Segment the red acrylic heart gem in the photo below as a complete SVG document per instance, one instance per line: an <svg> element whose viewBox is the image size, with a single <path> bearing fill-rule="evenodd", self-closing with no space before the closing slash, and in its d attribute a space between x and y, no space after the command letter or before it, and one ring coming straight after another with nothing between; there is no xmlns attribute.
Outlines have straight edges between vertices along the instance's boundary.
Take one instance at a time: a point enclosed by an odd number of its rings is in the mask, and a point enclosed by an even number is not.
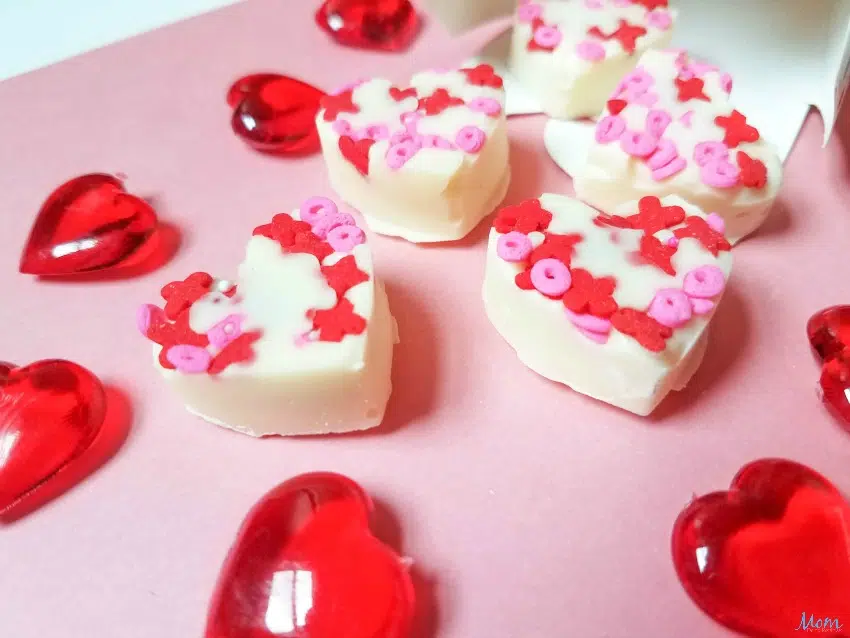
<svg viewBox="0 0 850 638"><path fill-rule="evenodd" d="M157 227L157 216L149 204L142 199L126 192L122 181L113 176L104 174L89 174L70 180L55 190L41 207L21 258L19 270L23 273L38 275L68 275L104 269L122 265L150 239Z"/></svg>
<svg viewBox="0 0 850 638"><path fill-rule="evenodd" d="M256 150L267 153L282 155L303 155L319 151L320 145L315 120L324 92L300 80L276 74L254 74L239 79L229 88L226 101L233 110L231 121L232 129L243 141Z"/></svg>
<svg viewBox="0 0 850 638"><path fill-rule="evenodd" d="M764 459L745 465L733 480L729 491L712 493L694 500L679 516L674 527L672 539L673 562L683 587L701 609L719 623L754 638L783 638L801 635L800 631L809 629L832 636L850 637L850 505L828 480L805 466L782 459Z"/></svg>
<svg viewBox="0 0 850 638"><path fill-rule="evenodd" d="M317 23L324 30L339 44L351 47L392 51L405 50L416 36L420 24L419 17L409 0L325 0L315 15Z"/></svg>
<svg viewBox="0 0 850 638"><path fill-rule="evenodd" d="M846 429L850 429L850 389L850 351L846 351L832 357L823 363L819 384L821 398L827 409Z"/></svg>
<svg viewBox="0 0 850 638"><path fill-rule="evenodd" d="M820 359L825 361L842 352L850 346L850 306L834 306L825 309L812 316L807 323L807 333L811 346Z"/></svg>
<svg viewBox="0 0 850 638"><path fill-rule="evenodd" d="M83 454L93 443L103 424L106 411L106 395L100 381L89 371L74 363L60 360L44 360L19 368L6 364L0 364L0 512L7 510L62 471Z"/></svg>
<svg viewBox="0 0 850 638"><path fill-rule="evenodd" d="M356 483L342 476L328 473L314 473L299 476L280 485L265 496L248 515L222 570L210 610L205 638L407 638L414 607L414 591L407 568L396 554L371 534L369 527L370 499Z"/></svg>

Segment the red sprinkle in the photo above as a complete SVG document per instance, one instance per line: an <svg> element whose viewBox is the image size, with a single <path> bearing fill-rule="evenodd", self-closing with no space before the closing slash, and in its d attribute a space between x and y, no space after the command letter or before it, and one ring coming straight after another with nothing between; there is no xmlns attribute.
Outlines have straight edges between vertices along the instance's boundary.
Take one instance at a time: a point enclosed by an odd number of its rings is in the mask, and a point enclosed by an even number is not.
<svg viewBox="0 0 850 638"><path fill-rule="evenodd" d="M282 248L290 248L295 244L296 236L301 233L311 232L311 227L308 223L293 219L288 213L281 213L273 216L271 223L259 226L255 228L252 234L255 236L260 235L274 240L279 242Z"/></svg>
<svg viewBox="0 0 850 638"><path fill-rule="evenodd" d="M418 109L424 110L426 115L431 116L440 114L448 108L454 106L465 105L464 100L450 95L445 88L440 88L435 90L432 94L419 100Z"/></svg>
<svg viewBox="0 0 850 638"><path fill-rule="evenodd" d="M704 93L704 81L699 78L684 79L677 77L674 81L678 91L678 101L685 102L695 99L710 102L710 98Z"/></svg>
<svg viewBox="0 0 850 638"><path fill-rule="evenodd" d="M344 158L356 168L361 175L365 176L369 176L369 150L376 141L368 138L356 141L350 136L340 136L338 146Z"/></svg>
<svg viewBox="0 0 850 638"><path fill-rule="evenodd" d="M760 189L765 187L767 183L767 170L765 165L762 161L752 158L743 151L738 151L736 157L740 172L740 180L743 185L749 188L755 188Z"/></svg>
<svg viewBox="0 0 850 638"><path fill-rule="evenodd" d="M170 319L175 319L199 299L209 292L214 280L212 276L204 272L195 272L182 281L174 281L167 284L161 289L161 296L166 302L164 309L165 315Z"/></svg>
<svg viewBox="0 0 850 638"><path fill-rule="evenodd" d="M162 321L151 324L146 335L148 339L162 346L158 357L160 365L167 369L175 369L174 365L167 359L167 353L170 348L177 345L191 345L205 348L209 343L208 336L194 332L189 325L189 313L185 312L178 316L173 323Z"/></svg>
<svg viewBox="0 0 850 638"><path fill-rule="evenodd" d="M594 278L588 271L578 268L571 269L572 281L570 288L563 297L563 304L574 313L588 313L598 317L605 318L609 317L619 308L612 295L617 285L616 278L610 277Z"/></svg>
<svg viewBox="0 0 850 638"><path fill-rule="evenodd" d="M623 49L629 54L635 53L637 38L646 35L647 31L644 27L633 25L625 20L620 19L618 29L608 35L604 34L598 26L591 27L587 33L589 36L601 39L605 41L615 39L619 41Z"/></svg>
<svg viewBox="0 0 850 638"><path fill-rule="evenodd" d="M499 75L495 73L494 68L488 64L481 64L473 68L460 69L461 72L465 74L469 83L476 86L485 86L495 88L503 88L503 80Z"/></svg>
<svg viewBox="0 0 850 638"><path fill-rule="evenodd" d="M657 8L667 8L669 0L632 0L632 4L644 6L647 11L651 11Z"/></svg>
<svg viewBox="0 0 850 638"><path fill-rule="evenodd" d="M552 213L542 208L539 199L531 199L512 206L503 207L498 213L494 222L493 227L500 233L504 234L512 231L516 231L526 234L537 231L545 231L552 219Z"/></svg>
<svg viewBox="0 0 850 638"><path fill-rule="evenodd" d="M335 251L330 244L311 232L306 232L298 233L292 246L288 247L287 251L294 254L300 253L313 254L320 262Z"/></svg>
<svg viewBox="0 0 850 638"><path fill-rule="evenodd" d="M328 266L322 266L321 271L329 286L334 290L340 299L351 288L359 284L369 280L369 275L358 268L354 255L348 255L340 260L335 264Z"/></svg>
<svg viewBox="0 0 850 638"><path fill-rule="evenodd" d="M547 233L543 242L537 247L532 252L529 259L529 267L542 259L553 258L557 259L569 267L575 250L575 245L581 242L584 237L580 234L551 234Z"/></svg>
<svg viewBox="0 0 850 638"><path fill-rule="evenodd" d="M608 100L607 105L609 112L613 115L617 115L624 110L624 109L628 104L627 100L617 99Z"/></svg>
<svg viewBox="0 0 850 638"><path fill-rule="evenodd" d="M393 86L389 88L389 94L392 99L399 102L409 97L418 97L417 91L414 87L410 87L405 89L400 89L397 87Z"/></svg>
<svg viewBox="0 0 850 638"><path fill-rule="evenodd" d="M358 335L364 332L366 325L366 320L354 312L353 304L347 298L341 298L335 307L327 310L312 310L308 312L308 318L312 319L314 330L319 330L319 340L329 342L340 342L347 335Z"/></svg>
<svg viewBox="0 0 850 638"><path fill-rule="evenodd" d="M641 259L657 267L671 276L675 276L676 272L671 262L671 258L676 252L677 248L665 244L653 235L646 234L641 237L640 243L639 254Z"/></svg>
<svg viewBox="0 0 850 638"><path fill-rule="evenodd" d="M727 251L731 249L731 246L723 234L712 229L702 217L690 216L685 219L685 228L679 228L673 231L675 236L680 239L687 238L695 238L699 240L705 248L715 256L721 251Z"/></svg>
<svg viewBox="0 0 850 638"><path fill-rule="evenodd" d="M245 363L253 361L255 354L252 346L262 335L262 331L250 331L242 334L226 345L212 360L207 371L211 375L217 375L232 364L239 363Z"/></svg>
<svg viewBox="0 0 850 638"><path fill-rule="evenodd" d="M626 218L631 224L632 228L644 230L648 234L652 235L661 230L675 226L682 223L687 215L681 206L662 206L659 198L654 196L644 196L638 203L639 212Z"/></svg>
<svg viewBox="0 0 850 638"><path fill-rule="evenodd" d="M350 113L354 114L360 112L359 107L353 103L353 90L350 89L336 95L327 95L323 97L320 102L321 108L325 109L323 119L327 122L331 122L337 119L340 113Z"/></svg>
<svg viewBox="0 0 850 638"><path fill-rule="evenodd" d="M624 308L616 311L611 317L612 324L618 331L635 339L645 348L653 352L662 352L666 347L666 340L672 336L674 330L661 324L644 312L629 308Z"/></svg>
<svg viewBox="0 0 850 638"><path fill-rule="evenodd" d="M758 141L760 136L758 129L748 124L747 124L745 115L734 109L729 116L716 116L715 123L720 127L725 129L724 142L729 148L735 148L741 143L750 143Z"/></svg>

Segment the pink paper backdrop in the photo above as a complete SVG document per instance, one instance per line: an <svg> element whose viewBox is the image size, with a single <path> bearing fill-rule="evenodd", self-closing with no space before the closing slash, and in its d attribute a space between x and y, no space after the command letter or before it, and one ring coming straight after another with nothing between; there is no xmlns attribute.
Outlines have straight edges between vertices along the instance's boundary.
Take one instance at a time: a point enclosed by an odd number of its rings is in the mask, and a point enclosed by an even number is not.
<svg viewBox="0 0 850 638"><path fill-rule="evenodd" d="M300 472L322 469L344 472L360 482L382 503L377 529L417 560L422 613L415 638L603 638L715 638L728 635L693 606L676 580L668 552L671 523L692 495L725 487L739 466L758 457L783 456L807 463L850 491L850 438L825 413L813 392L818 374L803 333L807 316L824 305L850 301L846 262L850 241L847 109L833 141L821 150L821 120L812 116L791 160L780 202L762 232L736 250L733 284L717 315L709 354L689 389L668 399L653 419L641 419L596 403L528 372L487 322L479 299L486 224L458 246L424 248L373 236L377 267L386 280L403 342L396 349L393 396L384 428L374 434L307 440L254 440L215 428L188 415L151 369L149 347L135 331L134 310L142 302L156 300L160 285L201 268L225 277L234 273L252 228L309 196L330 193L320 157L288 162L249 152L230 132L224 94L231 80L246 72L277 69L331 89L358 76L385 75L400 80L416 69L456 64L488 37L483 31L455 41L433 23L408 55L380 55L335 48L312 23L313 0L253 0L0 84L0 138L5 152L0 177L1 358L22 363L49 357L71 358L97 372L133 405L132 429L120 453L89 479L40 510L0 530L0 636L12 638L185 638L201 635L208 600L222 560L246 511L267 489ZM161 217L184 231L183 247L168 267L140 279L94 283L44 283L16 273L19 252L41 199L62 180L89 171L124 171L134 192L155 197ZM541 147L542 117L512 120L514 179L507 202L572 188Z"/></svg>

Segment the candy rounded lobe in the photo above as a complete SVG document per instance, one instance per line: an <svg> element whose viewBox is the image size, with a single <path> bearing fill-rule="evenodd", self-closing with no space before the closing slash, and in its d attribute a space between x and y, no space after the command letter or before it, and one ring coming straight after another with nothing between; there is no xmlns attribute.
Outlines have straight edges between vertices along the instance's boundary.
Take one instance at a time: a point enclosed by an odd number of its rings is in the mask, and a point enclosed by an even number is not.
<svg viewBox="0 0 850 638"><path fill-rule="evenodd" d="M497 242L497 253L499 257L506 261L514 263L525 261L531 253L533 248L532 243L528 236L518 231L512 231L500 236Z"/></svg>
<svg viewBox="0 0 850 638"><path fill-rule="evenodd" d="M530 276L532 284L536 290L547 296L554 297L559 297L569 290L572 280L571 274L568 267L559 260L552 258L547 258L536 262L532 267Z"/></svg>

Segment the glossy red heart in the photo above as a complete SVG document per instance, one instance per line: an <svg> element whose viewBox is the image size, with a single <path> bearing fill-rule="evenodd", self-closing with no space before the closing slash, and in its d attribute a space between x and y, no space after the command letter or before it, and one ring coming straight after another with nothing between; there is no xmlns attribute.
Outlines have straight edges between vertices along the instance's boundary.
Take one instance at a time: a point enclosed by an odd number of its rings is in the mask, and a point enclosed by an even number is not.
<svg viewBox="0 0 850 638"><path fill-rule="evenodd" d="M673 562L683 587L701 609L719 623L753 638L780 638L803 635L808 628L832 636L850 637L850 504L828 480L807 467L788 460L764 459L749 464L740 470L728 491L711 493L696 499L682 512L675 523L672 539Z"/></svg>
<svg viewBox="0 0 850 638"><path fill-rule="evenodd" d="M265 496L248 515L224 565L210 609L205 638L407 638L414 607L414 591L407 567L395 553L373 536L369 528L371 500L358 485L346 477L328 473L313 473L299 476L280 485Z"/></svg>
<svg viewBox="0 0 850 638"><path fill-rule="evenodd" d="M249 75L239 79L228 90L227 101L233 112L231 123L234 133L255 150L278 155L303 155L319 151L320 145L315 120L324 92L300 80L276 74L265 73Z"/></svg>
<svg viewBox="0 0 850 638"><path fill-rule="evenodd" d="M37 275L68 275L105 269L123 265L152 237L157 227L157 217L150 205L142 199L126 192L122 181L113 176L104 174L89 174L70 180L55 190L41 207L20 260L19 272Z"/></svg>
<svg viewBox="0 0 850 638"><path fill-rule="evenodd" d="M316 14L316 22L335 41L343 46L390 51L398 51L406 49L418 33L420 23L419 16L409 0L325 0Z"/></svg>
<svg viewBox="0 0 850 638"><path fill-rule="evenodd" d="M818 357L825 361L842 352L850 347L850 306L832 306L821 311L812 316L807 323L807 333L811 346Z"/></svg>
<svg viewBox="0 0 850 638"><path fill-rule="evenodd" d="M99 379L83 367L67 361L57 360L44 360L22 367L15 367L10 364L0 364L0 513L10 508L54 477L82 455L93 443L103 424L106 412L106 395Z"/></svg>

